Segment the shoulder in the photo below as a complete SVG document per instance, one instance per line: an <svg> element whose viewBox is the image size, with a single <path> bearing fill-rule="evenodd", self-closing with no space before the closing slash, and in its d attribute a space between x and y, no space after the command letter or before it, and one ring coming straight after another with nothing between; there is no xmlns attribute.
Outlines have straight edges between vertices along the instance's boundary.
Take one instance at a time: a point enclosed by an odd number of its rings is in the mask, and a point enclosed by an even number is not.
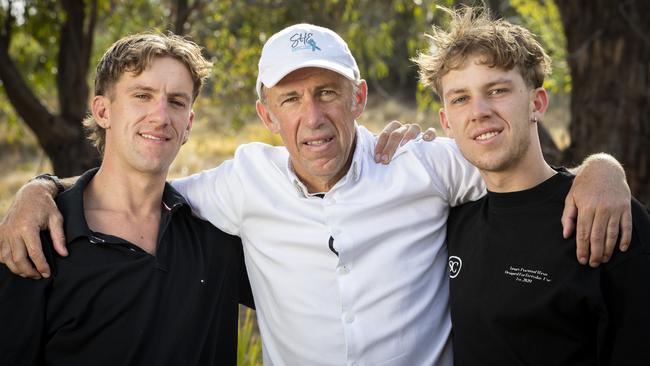
<svg viewBox="0 0 650 366"><path fill-rule="evenodd" d="M285 147L281 146L275 146L259 142L253 142L240 145L236 150L234 156L234 162L260 162L268 160L272 161L286 159L288 158L288 153Z"/></svg>
<svg viewBox="0 0 650 366"><path fill-rule="evenodd" d="M448 219L448 223L454 223L458 222L462 223L468 220L472 219L480 214L479 208L483 206L487 199L487 196L484 196L479 199L475 201L470 201L454 207L450 208L450 213Z"/></svg>
<svg viewBox="0 0 650 366"><path fill-rule="evenodd" d="M188 230L182 230L188 237L188 241L192 237L201 238L201 241L205 241L210 245L217 243L221 245L226 244L241 246L241 241L240 237L226 233L209 222L194 215L189 205L185 205L174 212L174 217L171 221L173 225L183 225Z"/></svg>
<svg viewBox="0 0 650 366"><path fill-rule="evenodd" d="M464 175L468 171L472 172L476 169L464 157L453 139L445 137L439 137L432 141L426 141L419 139L406 144L396 153L397 157L401 152L413 154L426 166L439 174L457 174Z"/></svg>
<svg viewBox="0 0 650 366"><path fill-rule="evenodd" d="M631 203L632 217L633 222L631 244L626 252L620 252L617 248L612 258L605 266L610 270L616 268L632 259L636 259L643 258L645 262L644 266L650 266L650 213L647 208L637 200L633 198Z"/></svg>
<svg viewBox="0 0 650 366"><path fill-rule="evenodd" d="M563 167L552 167L558 173L552 178L552 185L550 186L548 191L543 191L547 194L548 202L556 207L560 207L564 208L565 202L566 197L570 190L574 181L575 175Z"/></svg>
<svg viewBox="0 0 650 366"><path fill-rule="evenodd" d="M438 137L431 141L427 141L420 139L413 141L412 148L417 149L425 153L445 153L450 154L456 156L462 156L458 147L454 139L446 137Z"/></svg>

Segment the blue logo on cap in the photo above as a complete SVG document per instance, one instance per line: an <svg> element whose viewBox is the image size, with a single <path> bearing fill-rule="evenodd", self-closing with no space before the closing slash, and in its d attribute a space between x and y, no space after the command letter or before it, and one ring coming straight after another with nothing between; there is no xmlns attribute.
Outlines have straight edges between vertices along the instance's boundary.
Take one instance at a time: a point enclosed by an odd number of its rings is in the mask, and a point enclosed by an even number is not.
<svg viewBox="0 0 650 366"><path fill-rule="evenodd" d="M291 36L290 39L292 51L293 52L304 50L310 50L314 52L317 51L321 51L321 48L318 47L315 40L312 38L313 33L304 32L302 33L297 33Z"/></svg>

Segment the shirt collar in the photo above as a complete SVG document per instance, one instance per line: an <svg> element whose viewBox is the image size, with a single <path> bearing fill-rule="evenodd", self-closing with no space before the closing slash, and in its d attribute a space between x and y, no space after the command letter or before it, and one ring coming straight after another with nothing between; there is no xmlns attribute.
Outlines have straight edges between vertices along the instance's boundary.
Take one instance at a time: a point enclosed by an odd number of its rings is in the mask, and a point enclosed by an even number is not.
<svg viewBox="0 0 650 366"><path fill-rule="evenodd" d="M353 153L352 161L348 171L335 185L332 189L345 184L348 182L353 183L358 181L361 176L363 158L367 147L362 138L360 128L355 121L355 149ZM299 196L305 198L324 194L328 192L321 192L309 193L308 189L296 174L291 162L290 155L286 162L286 167L290 181Z"/></svg>
<svg viewBox="0 0 650 366"><path fill-rule="evenodd" d="M56 203L64 218L64 228L67 244L80 237L95 237L89 228L84 214L83 193L85 188L97 172L99 168L93 168L82 174L74 185L64 192L57 196ZM183 206L189 207L186 201L167 181L164 188L162 202L163 214L168 213L173 213Z"/></svg>

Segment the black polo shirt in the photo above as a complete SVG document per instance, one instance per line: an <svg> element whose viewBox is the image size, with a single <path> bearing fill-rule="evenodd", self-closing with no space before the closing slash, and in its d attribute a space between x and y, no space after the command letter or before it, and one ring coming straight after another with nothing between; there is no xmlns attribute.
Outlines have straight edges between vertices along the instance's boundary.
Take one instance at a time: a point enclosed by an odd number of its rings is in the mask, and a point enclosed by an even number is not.
<svg viewBox="0 0 650 366"><path fill-rule="evenodd" d="M252 296L245 269L240 238L224 233L208 223L193 216L185 200L169 184L165 186L157 247L155 256L120 238L89 230L84 216L83 190L97 170L93 170L85 173L73 187L59 196L57 203L65 219L65 232L70 256L63 258L55 254L47 233L41 235L45 254L52 269L52 278L35 281L12 275L5 266L0 266L0 365L194 365L236 365L238 302L252 305Z"/></svg>

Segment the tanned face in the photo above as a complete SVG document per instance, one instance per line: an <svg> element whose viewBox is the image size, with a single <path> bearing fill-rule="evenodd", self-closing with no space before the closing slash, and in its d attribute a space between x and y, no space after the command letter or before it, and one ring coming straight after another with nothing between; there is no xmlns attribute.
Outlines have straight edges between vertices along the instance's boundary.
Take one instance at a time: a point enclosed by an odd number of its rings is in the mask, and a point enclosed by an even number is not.
<svg viewBox="0 0 650 366"><path fill-rule="evenodd" d="M336 72L320 68L303 68L292 72L271 88L266 90L266 103L257 102L258 114L270 130L279 134L289 152L292 165L296 173L311 191L327 191L346 173L349 167L355 141L354 121L364 110L367 88L365 82L361 83L357 92L353 93L352 82Z"/></svg>
<svg viewBox="0 0 650 366"><path fill-rule="evenodd" d="M93 113L98 123L106 129L106 142L104 162L112 162L126 169L140 172L166 175L168 168L188 136L193 121L192 100L193 83L187 67L176 59L169 57L155 58L149 67L137 76L132 73L124 73L106 96L96 96L93 102Z"/></svg>
<svg viewBox="0 0 650 366"><path fill-rule="evenodd" d="M485 172L505 172L516 169L532 161L534 154L530 141L537 140L536 124L532 121L544 112L547 104L545 91L541 88L534 89L526 84L517 69L504 70L483 64L479 55L468 59L462 67L451 71L441 79L444 105L439 114L443 126L450 136L454 138L463 154L470 162Z"/></svg>

